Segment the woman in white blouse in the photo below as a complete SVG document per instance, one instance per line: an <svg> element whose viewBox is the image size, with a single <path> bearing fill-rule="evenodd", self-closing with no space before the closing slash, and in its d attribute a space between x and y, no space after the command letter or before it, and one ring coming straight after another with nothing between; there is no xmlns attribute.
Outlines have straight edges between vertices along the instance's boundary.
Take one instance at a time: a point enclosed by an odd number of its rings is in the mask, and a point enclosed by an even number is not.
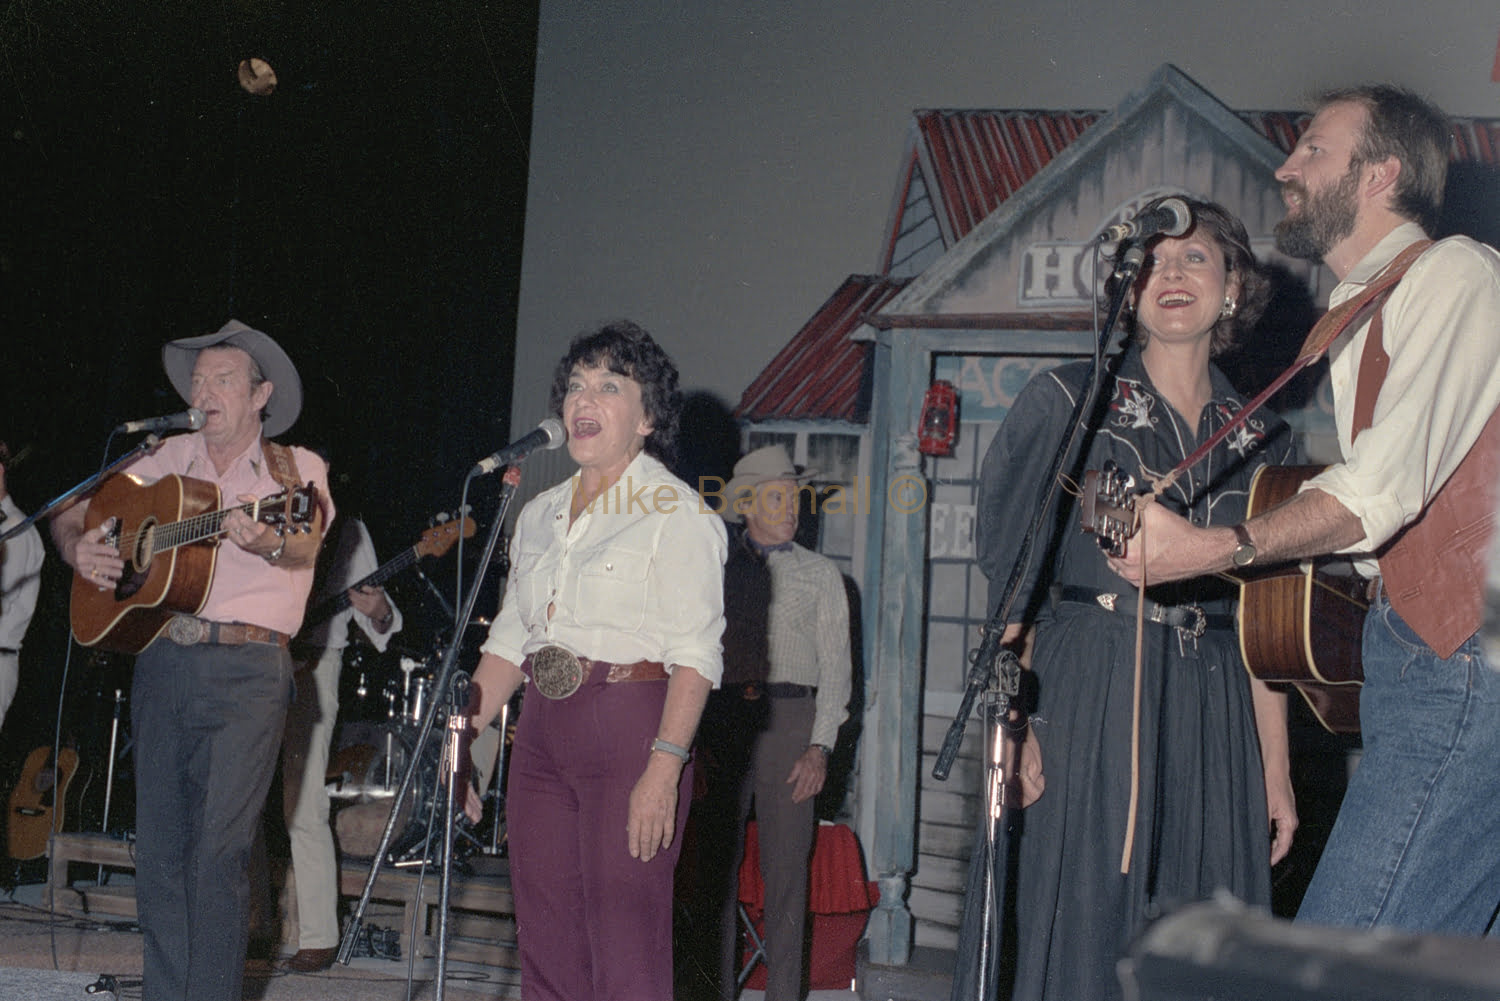
<svg viewBox="0 0 1500 1001"><path fill-rule="evenodd" d="M672 882L692 785L689 752L706 698L721 676L722 575L727 543L722 522L687 484L668 471L680 410L676 367L645 330L622 320L576 338L556 369L551 406L566 426L568 450L580 471L527 504L517 522L504 601L474 674L470 710L476 731L488 724L518 687L529 683L509 764L507 820L524 998L537 999L671 998L672 992Z"/></svg>

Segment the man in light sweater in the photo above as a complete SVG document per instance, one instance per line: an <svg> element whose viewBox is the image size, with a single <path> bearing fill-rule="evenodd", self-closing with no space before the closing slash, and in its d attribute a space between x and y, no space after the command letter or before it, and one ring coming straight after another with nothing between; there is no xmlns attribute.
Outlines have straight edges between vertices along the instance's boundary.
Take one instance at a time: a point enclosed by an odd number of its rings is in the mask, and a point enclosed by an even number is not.
<svg viewBox="0 0 1500 1001"><path fill-rule="evenodd" d="M804 943L808 903L809 864L816 830L814 800L826 781L827 761L847 712L852 680L848 605L842 575L831 561L796 544L799 490L815 474L797 470L780 445L753 450L738 462L725 492L724 518L745 525L731 540L725 583L724 677L721 689L712 694L698 735L707 775L708 795L694 807L706 900L717 905L717 960L717 996L732 1000L737 989L737 875L744 848L745 822L753 802L757 819L764 898L768 1001L799 1001L804 995Z"/></svg>

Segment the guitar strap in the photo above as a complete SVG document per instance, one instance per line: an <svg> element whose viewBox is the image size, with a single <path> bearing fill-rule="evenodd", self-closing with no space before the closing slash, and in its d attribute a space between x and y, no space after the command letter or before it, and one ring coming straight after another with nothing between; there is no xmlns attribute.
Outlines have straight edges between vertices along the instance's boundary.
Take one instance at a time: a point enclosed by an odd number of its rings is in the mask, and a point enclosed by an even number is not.
<svg viewBox="0 0 1500 1001"><path fill-rule="evenodd" d="M262 443L262 451L266 461L268 470L277 484L284 489L285 496L286 514L290 516L294 493L301 485L293 450L288 446L263 438Z"/></svg>
<svg viewBox="0 0 1500 1001"><path fill-rule="evenodd" d="M290 491L298 489L301 485L294 454L291 448L268 439L262 439L262 449L269 471L278 484Z"/></svg>

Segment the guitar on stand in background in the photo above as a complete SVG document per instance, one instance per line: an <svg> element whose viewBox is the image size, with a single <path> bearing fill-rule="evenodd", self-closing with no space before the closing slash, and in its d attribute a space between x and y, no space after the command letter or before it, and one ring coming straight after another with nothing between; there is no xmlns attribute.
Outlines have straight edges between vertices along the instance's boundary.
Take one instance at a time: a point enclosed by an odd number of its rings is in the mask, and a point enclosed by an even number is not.
<svg viewBox="0 0 1500 1001"><path fill-rule="evenodd" d="M65 793L79 765L79 753L72 747L61 747L54 763L52 746L47 745L35 748L28 754L16 785L10 794L7 813L8 839L7 854L18 863L39 858L46 854L50 836L63 830Z"/></svg>

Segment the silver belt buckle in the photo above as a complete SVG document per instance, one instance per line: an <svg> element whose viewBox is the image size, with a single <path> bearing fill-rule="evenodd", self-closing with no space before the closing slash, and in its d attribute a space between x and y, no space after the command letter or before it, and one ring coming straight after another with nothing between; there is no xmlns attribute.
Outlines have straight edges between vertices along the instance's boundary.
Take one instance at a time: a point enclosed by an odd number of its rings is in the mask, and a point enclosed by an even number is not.
<svg viewBox="0 0 1500 1001"><path fill-rule="evenodd" d="M531 655L532 681L538 692L549 699L558 700L567 698L579 689L584 679L583 667L578 657L566 649L550 644Z"/></svg>
<svg viewBox="0 0 1500 1001"><path fill-rule="evenodd" d="M195 617L186 615L175 615L168 625L168 633L170 640L185 647L208 641L210 628L209 623Z"/></svg>

